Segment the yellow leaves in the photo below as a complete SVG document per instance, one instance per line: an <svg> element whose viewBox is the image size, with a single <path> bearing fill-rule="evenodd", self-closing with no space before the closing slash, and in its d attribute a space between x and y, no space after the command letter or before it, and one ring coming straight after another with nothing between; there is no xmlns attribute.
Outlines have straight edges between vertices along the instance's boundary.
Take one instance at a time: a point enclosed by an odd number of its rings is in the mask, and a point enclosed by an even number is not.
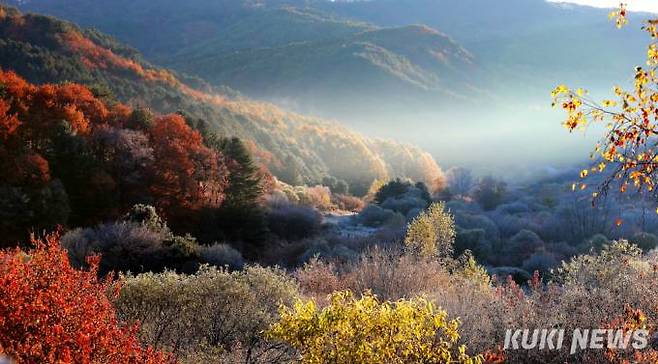
<svg viewBox="0 0 658 364"><path fill-rule="evenodd" d="M429 208L418 215L408 226L404 242L405 248L412 254L419 257L444 257L449 256L456 236L453 216L447 211L443 202L433 203Z"/></svg>
<svg viewBox="0 0 658 364"><path fill-rule="evenodd" d="M621 28L627 24L628 23L628 19L626 17L627 13L626 4L622 3L621 3L619 9L614 11L610 12L608 16L610 20L615 19L616 26L617 28Z"/></svg>
<svg viewBox="0 0 658 364"><path fill-rule="evenodd" d="M449 320L446 311L435 309L430 302L422 298L392 302L379 302L375 296L367 292L357 300L350 291L332 293L330 300L330 304L321 310L311 301L305 302L299 301L291 308L282 307L280 311L280 320L269 328L265 335L272 339L279 340L292 346L300 352L303 363L313 364L336 363L403 363L420 362L443 363L481 363L481 357L470 357L465 354L465 348L457 347L459 320Z"/></svg>
<svg viewBox="0 0 658 364"><path fill-rule="evenodd" d="M616 106L617 104L617 102L612 100L603 100L602 105L607 108Z"/></svg>
<svg viewBox="0 0 658 364"><path fill-rule="evenodd" d="M623 94L623 89L622 89L618 86L614 86L613 89L614 92L617 96L621 97Z"/></svg>
<svg viewBox="0 0 658 364"><path fill-rule="evenodd" d="M566 85L562 84L560 85L559 85L553 90L551 94L553 99L555 99L560 96L562 95L569 94L570 92L569 88Z"/></svg>
<svg viewBox="0 0 658 364"><path fill-rule="evenodd" d="M647 54L647 64L650 66L655 65L658 61L658 47L656 44L652 44L648 47Z"/></svg>
<svg viewBox="0 0 658 364"><path fill-rule="evenodd" d="M625 193L629 185L639 191L653 191L657 180L655 172L658 168L658 153L652 146L658 133L658 42L654 41L647 47L647 62L651 68L636 67L634 73L634 89L625 90L618 86L613 87L615 97L605 99L598 105L586 97L587 93L584 89L571 90L564 85L557 86L552 92L554 106L559 104L566 113L566 119L562 124L571 131L587 127L594 122L606 122L607 130L594 151L590 155L591 160L602 159L598 164L580 172L580 178L587 178L589 174L602 173L606 170L608 164L612 164L610 176L603 183L618 179L620 183L619 192ZM621 27L627 23L626 4L621 4L618 10L610 13L610 18L616 20L617 27ZM658 39L658 19L647 22L643 29L649 33L653 39ZM587 185L575 182L571 187L572 191L584 190ZM598 193L594 192L591 197L598 198Z"/></svg>

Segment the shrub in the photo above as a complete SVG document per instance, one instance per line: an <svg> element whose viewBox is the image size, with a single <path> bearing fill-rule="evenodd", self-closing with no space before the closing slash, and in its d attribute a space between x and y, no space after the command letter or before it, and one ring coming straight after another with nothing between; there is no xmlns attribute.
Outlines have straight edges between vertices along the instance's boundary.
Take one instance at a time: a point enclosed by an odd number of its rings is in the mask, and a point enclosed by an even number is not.
<svg viewBox="0 0 658 364"><path fill-rule="evenodd" d="M304 363L407 363L411 362L452 363L480 363L480 357L469 357L465 352L465 347L457 344L459 337L458 320L448 320L446 312L435 308L431 303L423 299L405 300L394 302L381 302L371 294L366 294L359 299L354 298L349 291L333 293L329 305L320 311L313 300L305 302L299 301L291 308L282 308L280 312L281 318L267 332L268 337L283 341L299 351Z"/></svg>
<svg viewBox="0 0 658 364"><path fill-rule="evenodd" d="M636 234L628 240L636 245L645 252L655 249L658 244L658 238L656 235L649 233L642 232Z"/></svg>
<svg viewBox="0 0 658 364"><path fill-rule="evenodd" d="M511 276L516 283L520 284L524 284L528 282L532 277L530 273L520 268L514 267L504 267L497 267L489 269L489 273L493 276L496 276L499 281L504 281L507 277Z"/></svg>
<svg viewBox="0 0 658 364"><path fill-rule="evenodd" d="M610 241L605 235L601 234L597 234L588 239L585 243L585 250L588 250L592 248L596 251L601 251L604 247L605 246L610 244Z"/></svg>
<svg viewBox="0 0 658 364"><path fill-rule="evenodd" d="M466 229L482 229L486 232L485 238L490 241L497 242L500 238L500 233L497 225L488 216L462 211L455 211L454 213L455 223L460 227ZM451 203L446 205L450 208L450 211L454 211L452 207L456 204Z"/></svg>
<svg viewBox="0 0 658 364"><path fill-rule="evenodd" d="M323 261L317 258L313 258L306 263L293 274L299 284L301 293L312 296L319 300L335 291L341 290L343 285L334 265L334 264Z"/></svg>
<svg viewBox="0 0 658 364"><path fill-rule="evenodd" d="M72 264L78 267L85 267L88 255L101 254L99 273L104 275L111 271L136 272L161 271L167 268L190 271L196 269L194 264L198 259L198 246L195 240L190 237L167 236L160 232L150 230L147 226L133 222L117 222L106 224L101 224L94 228L76 229L69 232L62 237L62 246L68 251Z"/></svg>
<svg viewBox="0 0 658 364"><path fill-rule="evenodd" d="M475 188L474 195L475 200L481 205L484 210L489 211L494 209L503 202L507 191L505 183L497 180L492 177L483 177Z"/></svg>
<svg viewBox="0 0 658 364"><path fill-rule="evenodd" d="M406 215L411 211L420 209L421 210L426 208L428 204L427 201L419 197L413 196L408 196L407 195L397 198L389 198L379 205L382 207L382 208L392 210L401 214Z"/></svg>
<svg viewBox="0 0 658 364"><path fill-rule="evenodd" d="M45 239L32 242L37 245L34 250L24 252L18 249L0 252L0 329L0 351L20 362L35 363L162 363L171 361L167 356L151 349L141 347L135 335L138 326L125 326L118 323L108 292L115 292L118 287L111 279L97 282L98 259L91 259L89 271L78 271L70 265L65 251L61 249L56 235L48 235Z"/></svg>
<svg viewBox="0 0 658 364"><path fill-rule="evenodd" d="M524 260L529 258L534 252L543 247L544 243L537 234L530 230L523 229L513 236L507 243L503 245L502 250L497 258L498 262L504 265L517 266L517 267L521 266Z"/></svg>
<svg viewBox="0 0 658 364"><path fill-rule="evenodd" d="M375 247L361 254L360 259L343 268L341 281L345 288L357 292L371 291L379 297L388 300L396 300L402 298L408 298L432 292L438 288L449 284L450 278L448 272L442 264L435 260L419 260L412 256L404 255L399 251Z"/></svg>
<svg viewBox="0 0 658 364"><path fill-rule="evenodd" d="M533 272L537 271L544 276L549 273L551 269L557 266L559 262L556 258L554 254L549 252L543 251L534 252L530 257L523 261L522 269L528 272Z"/></svg>
<svg viewBox="0 0 658 364"><path fill-rule="evenodd" d="M244 270L231 272L220 268L204 267L193 275L178 274L174 272L148 273L127 277L116 305L119 315L126 320L139 320L142 324L139 334L144 341L155 347L172 351L175 356L186 362L195 363L202 359L206 362L222 362L228 356L243 357L245 363L280 362L288 354L280 346L266 341L260 333L278 318L277 311L280 304L290 305L298 295L297 286L285 272L279 269L250 266Z"/></svg>
<svg viewBox="0 0 658 364"><path fill-rule="evenodd" d="M409 224L404 242L405 246L412 254L422 257L429 257L436 256L445 258L452 256L454 240L455 240L455 226L453 217L449 212L445 211L445 206L443 202L432 204L427 210L419 215Z"/></svg>
<svg viewBox="0 0 658 364"><path fill-rule="evenodd" d="M199 250L199 254L202 262L208 264L218 267L228 267L231 269L242 269L245 263L243 258L239 251L238 251L227 244L214 244L210 246L201 246Z"/></svg>
<svg viewBox="0 0 658 364"><path fill-rule="evenodd" d="M474 256L480 261L484 261L492 254L492 247L490 242L485 239L486 232L482 229L462 229L458 227L454 247L455 255L461 254L467 250L471 251Z"/></svg>
<svg viewBox="0 0 658 364"><path fill-rule="evenodd" d="M385 184L379 189L375 195L374 200L376 203L380 204L384 203L387 199L397 199L407 197L416 197L424 200L426 205L431 202L431 197L426 185L421 182L414 184L412 182L399 179L395 179Z"/></svg>
<svg viewBox="0 0 658 364"><path fill-rule="evenodd" d="M166 223L157 213L155 207L148 205L138 204L133 206L129 212L123 216L123 220L140 224L147 228L148 230L161 233L165 235L171 234Z"/></svg>
<svg viewBox="0 0 658 364"><path fill-rule="evenodd" d="M318 234L321 228L322 216L314 209L309 207L293 206L278 207L269 212L267 218L270 231L282 238L288 240L298 240L310 237Z"/></svg>
<svg viewBox="0 0 658 364"><path fill-rule="evenodd" d="M384 209L376 205L369 205L357 215L357 222L369 227L381 227L386 225L391 226L403 226L405 221L405 217L393 211Z"/></svg>
<svg viewBox="0 0 658 364"><path fill-rule="evenodd" d="M332 202L338 209L347 211L358 212L362 210L366 206L363 200L357 197L339 194L332 194Z"/></svg>

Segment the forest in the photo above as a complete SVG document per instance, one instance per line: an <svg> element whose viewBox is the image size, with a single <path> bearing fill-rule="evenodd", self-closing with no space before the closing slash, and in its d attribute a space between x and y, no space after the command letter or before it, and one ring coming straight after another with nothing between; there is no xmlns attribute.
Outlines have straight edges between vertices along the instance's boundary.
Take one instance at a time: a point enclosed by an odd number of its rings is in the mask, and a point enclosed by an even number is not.
<svg viewBox="0 0 658 364"><path fill-rule="evenodd" d="M261 79L298 64L306 69L293 77L312 78L331 54L339 59L370 50L368 68L348 60L335 66L361 69L357 95L404 80L409 98L440 97L446 104L487 91L468 87L479 61L449 36L422 25L388 29L372 19L341 18L344 12L360 15L358 2L334 5L312 2L302 10L285 2L274 8L237 0L221 2L231 15L214 25L231 33L190 44L189 38L174 37L153 43L139 38L134 45L48 14L68 11L70 4L51 0L0 6L0 363L336 363L658 363L658 253L658 206L656 202L658 113L658 20L639 21L623 4L609 14L610 28L642 27L648 51L638 56L645 63L632 69L630 85L614 86L607 96L559 83L545 91L545 102L554 107L555 123L568 134L592 133L600 139L585 139L592 154L575 155L567 165L538 167L524 178L503 169L495 173L468 165L437 163L433 153L413 144L375 136L328 116L308 116L226 79L241 80L262 91L286 93L286 88ZM611 333L598 344L544 350L536 348L539 336L529 337L528 329L572 332L601 329ZM432 88L458 79L469 93L447 95ZM524 349L510 348L510 330L527 330L518 339ZM339 86L318 79L317 96ZM254 39L256 25L278 32ZM631 340L637 332L649 332L643 346ZM179 18L202 16L183 5ZM95 5L81 1L79 17ZM390 0L375 0L377 6L392 6ZM233 53L214 59L217 49ZM134 24L131 10L122 21ZM88 22L101 21L90 12ZM421 97L411 88L425 89ZM98 28L114 28L112 21Z"/></svg>

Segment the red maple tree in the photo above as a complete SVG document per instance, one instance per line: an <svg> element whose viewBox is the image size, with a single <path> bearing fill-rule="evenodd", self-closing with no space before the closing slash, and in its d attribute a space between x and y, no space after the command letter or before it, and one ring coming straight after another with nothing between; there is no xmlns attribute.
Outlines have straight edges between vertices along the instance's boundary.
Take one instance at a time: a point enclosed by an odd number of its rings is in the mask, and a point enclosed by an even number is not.
<svg viewBox="0 0 658 364"><path fill-rule="evenodd" d="M37 363L173 363L171 356L140 345L136 337L137 325L123 325L117 319L110 296L118 294L120 285L109 277L100 283L97 278L98 258L92 259L90 271L79 271L70 266L66 252L59 246L58 235L53 233L40 240L33 240L35 248L27 252L17 249L0 251L0 352L20 362Z"/></svg>

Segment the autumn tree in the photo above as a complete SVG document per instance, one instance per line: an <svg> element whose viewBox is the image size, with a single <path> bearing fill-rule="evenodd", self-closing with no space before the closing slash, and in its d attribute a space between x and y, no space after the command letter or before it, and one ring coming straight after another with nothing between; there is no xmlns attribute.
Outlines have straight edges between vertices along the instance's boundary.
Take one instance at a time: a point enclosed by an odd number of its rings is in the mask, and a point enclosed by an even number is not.
<svg viewBox="0 0 658 364"><path fill-rule="evenodd" d="M70 266L66 252L60 247L57 235L50 235L41 240L32 240L36 247L28 252L17 249L0 251L0 353L22 362L33 363L166 363L172 362L167 355L141 346L136 335L137 325L124 325L118 321L112 301L118 294L120 286L110 278L100 283L97 279L98 258L90 260L91 270L79 271Z"/></svg>
<svg viewBox="0 0 658 364"><path fill-rule="evenodd" d="M356 299L350 291L332 293L328 307L320 309L314 301L298 301L293 308L281 307L280 320L271 327L267 334L272 339L283 341L299 351L303 363L308 364L334 363L338 364L363 363L482 363L481 357L467 355L465 346L459 346L457 342L459 338L459 320L449 320L446 312L436 308L426 299L401 300L394 302L381 302L369 292Z"/></svg>
<svg viewBox="0 0 658 364"><path fill-rule="evenodd" d="M580 176L583 179L593 174L603 174L603 182L599 183L592 195L596 199L607 194L612 189L624 193L630 188L640 192L655 193L658 176L658 79L657 71L658 65L658 19L646 21L643 28L648 34L651 40L648 46L646 65L636 67L633 76L634 84L631 89L626 90L619 86L613 86L614 96L600 101L594 100L585 89L571 89L565 85L560 85L552 91L553 105L562 108L568 116L563 124L570 132L586 129L595 123L607 127L606 131L591 154L593 166L581 171ZM622 4L620 9L610 14L620 28L627 23L626 7ZM588 185L584 182L574 183L573 189L586 189Z"/></svg>
<svg viewBox="0 0 658 364"><path fill-rule="evenodd" d="M167 217L175 216L186 210L220 206L224 198L225 174L223 161L216 151L212 150L204 145L200 133L191 129L180 115L167 115L156 118L152 126L148 131L153 150L154 162L151 169L151 192L154 198L156 206L164 211Z"/></svg>
<svg viewBox="0 0 658 364"><path fill-rule="evenodd" d="M422 212L416 217L412 221L408 226L404 244L407 250L415 256L427 258L433 257L450 258L454 249L454 243L456 234L455 229L454 217L447 211L444 202L438 203L434 203L426 210Z"/></svg>

